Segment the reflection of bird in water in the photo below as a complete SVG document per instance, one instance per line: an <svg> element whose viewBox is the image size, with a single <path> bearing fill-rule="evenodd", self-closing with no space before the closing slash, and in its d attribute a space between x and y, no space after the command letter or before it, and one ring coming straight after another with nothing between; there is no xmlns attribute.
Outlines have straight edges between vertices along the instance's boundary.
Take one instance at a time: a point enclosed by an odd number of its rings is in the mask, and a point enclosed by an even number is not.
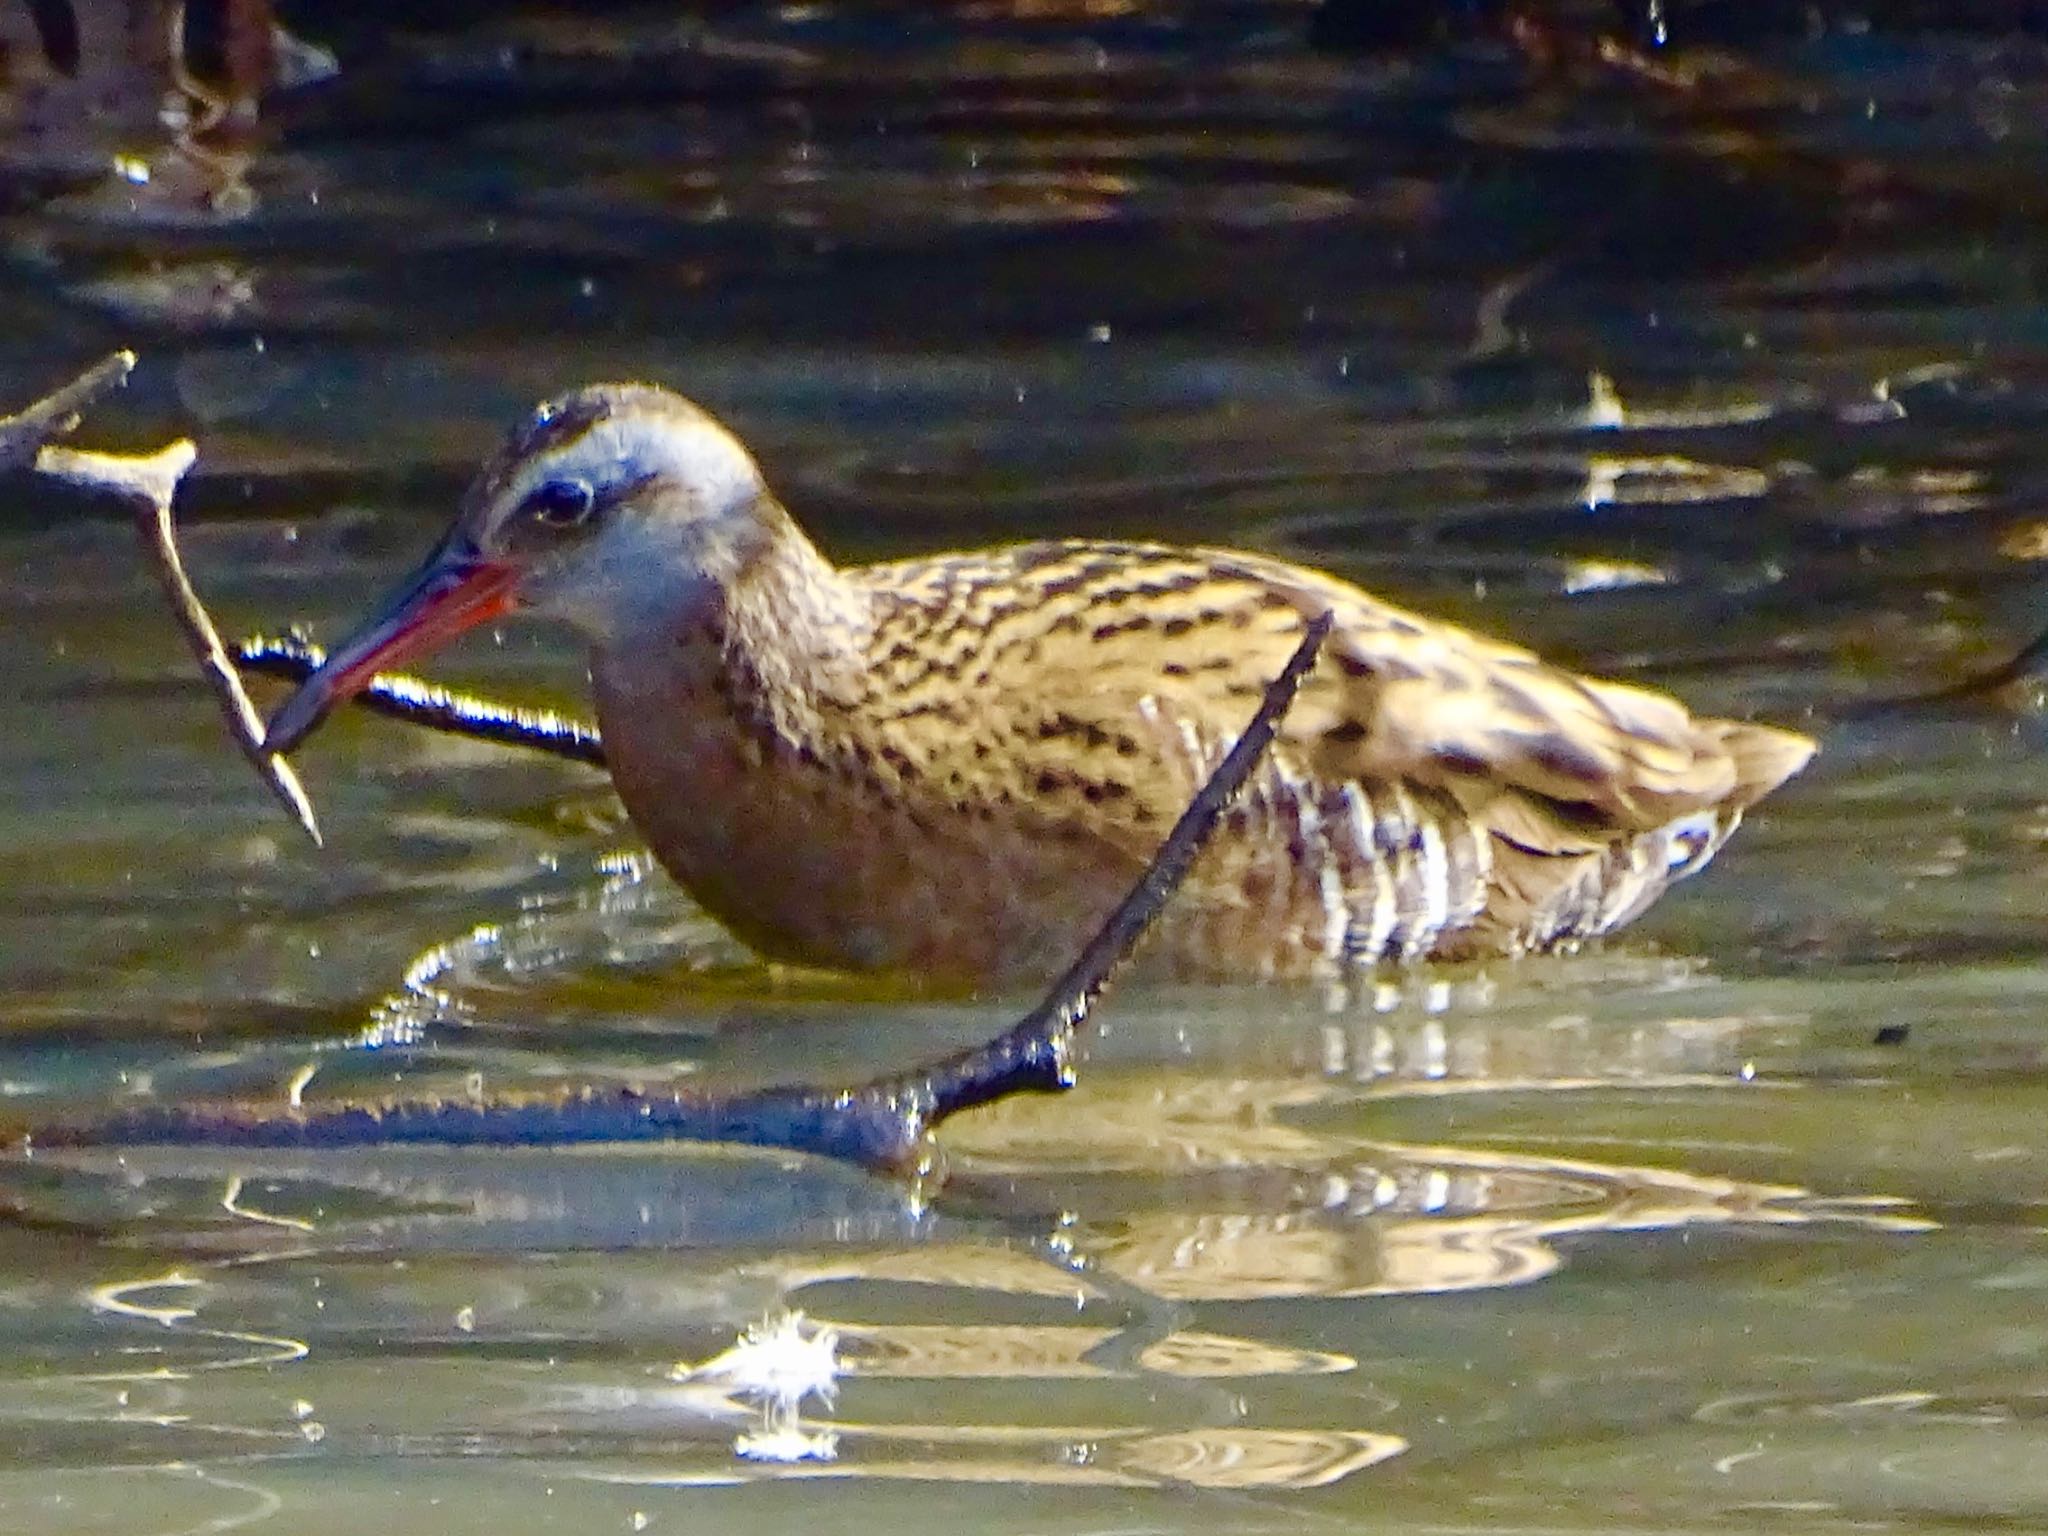
<svg viewBox="0 0 2048 1536"><path fill-rule="evenodd" d="M449 533L406 589L330 657L274 718L270 746L287 751L375 672L514 608L565 618L586 633L607 759L629 814L665 865L717 916L770 956L970 982L1044 976L1064 963L1126 889L1315 615L1330 610L1336 628L1265 766L1163 921L1152 953L1183 974L1316 975L1389 958L1549 948L1615 928L1713 855L1749 806L1805 763L1812 743L1773 728L1692 717L1671 698L1554 669L1522 650L1408 614L1334 578L1253 554L1062 541L841 570L826 561L766 488L749 453L707 413L657 387L591 387L541 409L484 469Z"/></svg>

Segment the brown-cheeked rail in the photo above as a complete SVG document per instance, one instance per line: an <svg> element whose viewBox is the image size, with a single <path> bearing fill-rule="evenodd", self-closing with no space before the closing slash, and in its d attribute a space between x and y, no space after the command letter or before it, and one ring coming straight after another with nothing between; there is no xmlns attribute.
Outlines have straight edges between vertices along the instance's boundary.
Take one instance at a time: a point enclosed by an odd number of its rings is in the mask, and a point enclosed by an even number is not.
<svg viewBox="0 0 2048 1536"><path fill-rule="evenodd" d="M1806 764L1814 744L1780 728L1694 716L1668 696L1555 668L1525 650L1408 613L1334 577L1254 554L1129 543L1049 542L857 567L835 567L776 499L746 448L710 415L670 391L638 384L588 387L541 408L512 435L469 490L455 523L413 579L305 681L271 721L267 747L287 752L374 674L514 610L565 619L585 636L607 763L629 815L663 865L714 915L768 957L969 985L1041 980L1059 970L1124 894L1317 614L1332 615L1332 633L1264 763L1157 927L1146 961L1170 973L1226 978L1323 976L1390 960L1555 949L1617 928L1714 855L1752 804Z"/></svg>

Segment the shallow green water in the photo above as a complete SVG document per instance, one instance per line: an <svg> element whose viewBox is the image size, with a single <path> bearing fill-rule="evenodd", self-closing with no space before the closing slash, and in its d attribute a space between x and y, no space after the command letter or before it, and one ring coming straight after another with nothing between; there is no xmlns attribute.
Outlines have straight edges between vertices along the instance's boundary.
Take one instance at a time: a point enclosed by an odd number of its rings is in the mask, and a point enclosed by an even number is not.
<svg viewBox="0 0 2048 1536"><path fill-rule="evenodd" d="M2035 714L1972 708L1838 724L1851 701L1947 678L2032 634L2048 372L2039 317L2042 47L1985 33L1771 37L1683 102L1621 79L1546 76L1496 38L1453 52L1315 53L1300 8L952 9L911 24L822 7L726 10L708 29L629 9L600 25L481 23L393 44L305 23L343 55L339 78L269 105L246 218L197 210L165 157L145 191L20 189L54 149L15 124L0 180L0 406L122 342L146 354L131 396L88 423L96 442L199 436L186 554L226 623L339 625L418 554L498 425L532 398L590 376L660 376L728 414L832 550L858 556L1048 532L1220 539L1320 562L1406 600L1725 710L1812 728L1825 752L1695 880L1606 950L1568 960L1386 976L1349 991L1127 990L1113 998L1077 1093L996 1107L946 1127L946 1187L925 1191L802 1160L713 1150L110 1155L0 1166L0 1529L23 1533L666 1531L724 1526L981 1532L1950 1530L2048 1525L2044 906L2048 781ZM911 1004L754 964L652 872L597 775L345 719L304 754L331 847L303 847L225 747L119 518L16 480L0 498L0 1106L11 1120L201 1091L442 1091L594 1078L845 1079L988 1035L1025 1000ZM776 1443L748 1401L671 1375L790 1309L838 1332L839 1390ZM520 628L465 644L445 672L520 699L576 700L580 663L564 637Z"/></svg>

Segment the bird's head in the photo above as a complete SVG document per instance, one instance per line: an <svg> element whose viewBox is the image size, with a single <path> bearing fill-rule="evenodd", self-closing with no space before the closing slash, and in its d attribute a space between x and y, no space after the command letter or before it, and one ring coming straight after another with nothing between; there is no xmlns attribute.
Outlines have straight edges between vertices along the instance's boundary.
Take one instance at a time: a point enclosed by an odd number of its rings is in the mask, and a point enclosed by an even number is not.
<svg viewBox="0 0 2048 1536"><path fill-rule="evenodd" d="M767 494L754 460L732 434L696 405L658 386L594 385L542 406L512 434L471 486L453 526L419 569L300 686L269 722L266 750L289 752L337 705L361 690L376 672L402 665L483 622L522 609L566 620L600 640L680 610L738 576L769 534Z"/></svg>

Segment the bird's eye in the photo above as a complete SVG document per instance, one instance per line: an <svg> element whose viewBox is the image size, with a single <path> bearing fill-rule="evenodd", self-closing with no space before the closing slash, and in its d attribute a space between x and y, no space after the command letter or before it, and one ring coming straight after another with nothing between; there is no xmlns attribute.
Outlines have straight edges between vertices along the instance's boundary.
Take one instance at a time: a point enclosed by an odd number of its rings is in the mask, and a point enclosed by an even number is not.
<svg viewBox="0 0 2048 1536"><path fill-rule="evenodd" d="M580 479L562 479L545 482L528 497L528 510L537 521L550 527L565 528L576 526L589 518L596 505L595 491L588 482Z"/></svg>

